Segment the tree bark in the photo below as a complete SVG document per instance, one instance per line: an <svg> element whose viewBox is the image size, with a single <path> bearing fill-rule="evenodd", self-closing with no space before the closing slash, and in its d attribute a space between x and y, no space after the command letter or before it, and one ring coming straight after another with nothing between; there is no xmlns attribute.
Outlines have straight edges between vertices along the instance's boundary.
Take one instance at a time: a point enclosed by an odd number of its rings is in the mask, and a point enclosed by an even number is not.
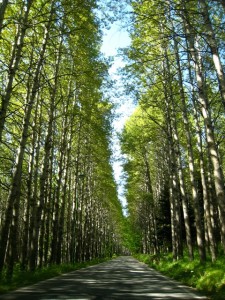
<svg viewBox="0 0 225 300"><path fill-rule="evenodd" d="M53 132L56 104L57 85L58 81L59 70L61 58L61 51L62 41L61 39L58 49L58 53L55 66L54 81L54 85L49 87L50 91L50 100L49 119L47 133L45 141L44 152L44 159L42 172L40 178L40 191L39 204L36 210L36 214L33 215L35 227L32 239L33 244L31 254L32 260L34 264L37 261L38 251L39 247L38 242L40 235L40 229L43 228L42 215L48 196L48 192L47 187L48 181L50 174L49 169L51 161L50 160L53 144ZM36 265L32 265L32 269L35 269ZM42 232L44 235L44 228ZM43 241L43 234L42 239Z"/></svg>
<svg viewBox="0 0 225 300"><path fill-rule="evenodd" d="M221 62L221 60L219 54L217 43L215 35L212 24L210 19L209 10L207 3L205 0L199 0L199 2L201 6L204 23L206 30L206 37L211 51L214 65L217 75L219 83L219 88L221 95L224 108L225 110L225 76ZM223 0L223 5L225 5Z"/></svg>
<svg viewBox="0 0 225 300"><path fill-rule="evenodd" d="M184 124L187 144L188 151L189 173L192 193L192 197L194 208L196 223L196 231L199 250L199 254L201 259L201 261L205 261L206 257L205 249L204 244L204 235L202 225L200 210L200 206L198 196L198 192L194 174L196 170L194 163L193 149L192 144L190 129L185 96L183 85L183 81L180 63L178 48L178 44L176 38L174 37L175 54L176 58L178 73L178 77L182 107L183 120ZM190 246L189 256L192 261L193 258L193 250Z"/></svg>
<svg viewBox="0 0 225 300"><path fill-rule="evenodd" d="M3 27L3 24L5 12L9 1L7 0L3 0L1 5L0 8L0 36L2 31Z"/></svg>
<svg viewBox="0 0 225 300"><path fill-rule="evenodd" d="M211 220L210 203L210 199L211 199L208 186L207 187L206 172L206 168L204 162L203 146L202 141L202 131L200 123L197 105L193 88L192 88L192 99L193 103L194 115L194 119L197 130L197 139L199 158L199 162L201 178L202 188L203 192L204 210L205 217L206 231L208 238L209 242L209 246L212 257L212 261L216 261L217 252L214 232ZM189 68L188 70L189 74L190 82L192 86L193 87L194 83L193 82L193 77L191 71L190 60L190 56L189 59Z"/></svg>
<svg viewBox="0 0 225 300"><path fill-rule="evenodd" d="M167 122L169 122L169 129L168 134L171 151L172 165L171 170L173 173L171 180L175 190L179 188L179 194L177 194L177 200L172 200L176 202L174 202L173 207L175 210L173 214L175 218L175 222L174 227L180 226L180 235L181 235L181 222L180 209L179 198L181 195L183 213L185 225L186 239L187 244L189 252L190 259L193 259L193 255L192 240L191 235L190 224L187 200L184 181L184 177L182 168L180 147L180 143L178 134L175 108L174 97L172 88L171 79L170 65L168 55L166 48L163 51L165 59L164 68L164 73L166 84L164 88L165 90L165 95L167 111ZM183 256L181 236L178 236L175 239L175 243L179 243L177 245L178 251L176 260ZM175 180L179 180L179 187L177 182L175 183ZM178 176L178 178L175 177Z"/></svg>
<svg viewBox="0 0 225 300"><path fill-rule="evenodd" d="M224 251L225 251L225 201L224 182L224 178L222 170L220 166L220 162L217 148L214 135L214 131L210 114L210 110L208 101L205 90L201 58L199 51L196 49L194 39L196 36L192 31L190 27L188 21L187 23L188 18L187 13L184 19L184 24L186 32L187 40L190 48L189 49L192 59L194 67L197 82L199 101L201 107L201 111L204 121L206 132L207 143L213 168L214 179L217 198L219 209L220 216L221 238ZM185 2L184 5L185 8Z"/></svg>
<svg viewBox="0 0 225 300"><path fill-rule="evenodd" d="M21 179L22 171L22 167L26 145L29 133L29 127L31 114L38 90L40 73L48 40L49 35L49 31L51 23L51 17L45 31L45 35L43 40L42 47L33 80L33 84L30 95L28 95L27 105L25 112L22 134L19 147L16 161L17 161L14 172L12 182L11 189L9 193L8 200L8 206L6 212L5 222L1 234L0 259L0 273L4 265L5 256L9 233L11 233L12 237L11 242L12 240L12 252L10 260L9 269L9 276L12 276L14 262L16 258L17 246L17 242L18 234L17 236L18 224L18 212L20 205ZM51 16L53 12L53 8L52 7Z"/></svg>
<svg viewBox="0 0 225 300"><path fill-rule="evenodd" d="M26 30L28 26L28 19L29 13L33 0L29 0L28 2L27 0L27 6L25 12L25 14L22 20L22 23L18 25L18 29L17 33L13 47L12 54L9 66L9 71L7 81L7 85L2 97L2 100L0 114L0 143L2 140L2 136L6 119L7 111L13 89L13 83L21 58L22 48L23 50L24 45L24 41ZM4 7L4 2L8 2L6 1L5 0L0 8Z"/></svg>

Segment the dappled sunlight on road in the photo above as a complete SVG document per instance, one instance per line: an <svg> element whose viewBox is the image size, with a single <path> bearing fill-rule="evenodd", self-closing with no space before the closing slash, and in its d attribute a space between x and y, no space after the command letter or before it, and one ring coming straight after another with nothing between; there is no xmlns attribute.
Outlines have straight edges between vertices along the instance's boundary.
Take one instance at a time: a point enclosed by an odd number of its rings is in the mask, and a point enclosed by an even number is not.
<svg viewBox="0 0 225 300"><path fill-rule="evenodd" d="M57 299L69 299L84 300L97 299L101 300L114 299L153 299L157 300L164 299L184 299L188 300L195 299L208 299L195 293L195 291L171 280L135 260L133 257L120 257L111 261L77 271L72 272L19 290L19 291L5 295L0 299L29 299L33 300L38 299L44 300Z"/></svg>

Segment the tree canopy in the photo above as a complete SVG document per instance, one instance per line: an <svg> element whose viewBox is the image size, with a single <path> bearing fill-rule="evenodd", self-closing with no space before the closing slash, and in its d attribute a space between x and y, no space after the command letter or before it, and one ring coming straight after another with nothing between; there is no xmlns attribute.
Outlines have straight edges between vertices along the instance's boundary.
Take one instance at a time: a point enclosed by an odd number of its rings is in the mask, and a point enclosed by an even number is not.
<svg viewBox="0 0 225 300"><path fill-rule="evenodd" d="M111 1L83 0L26 0L3 0L0 5L0 189L0 275L11 279L16 265L23 270L33 270L52 264L83 262L94 258L110 256L114 254L136 252L156 254L172 250L174 260L181 258L186 247L191 261L194 257L194 247L198 248L199 261L204 262L209 251L213 262L217 259L219 250L225 252L225 197L224 178L225 158L224 125L225 101L224 48L225 41L224 28L224 1L202 0L147 0ZM112 167L112 146L114 107L109 90L112 86L109 76L110 60L105 59L100 50L102 42L102 29L125 12L129 15L128 21L131 45L122 51L126 64L122 71L127 95L137 101L136 109L127 121L120 136L121 148L124 156L125 194L127 201L127 216L123 215Z"/></svg>
<svg viewBox="0 0 225 300"><path fill-rule="evenodd" d="M75 1L31 1L2 1L0 13L1 29L0 79L1 96L0 119L0 266L0 271L10 278L17 263L25 270L33 270L49 264L73 263L111 255L120 251L120 224L122 216L122 208L117 195L117 189L111 164L111 135L112 104L103 94L104 87L107 83L109 65L100 52L102 37L100 20L97 13L100 5L95 0Z"/></svg>
<svg viewBox="0 0 225 300"><path fill-rule="evenodd" d="M224 190L224 147L223 143L224 127L224 23L224 1L197 0L189 1L136 1L130 1L132 7L131 46L124 50L124 55L127 62L124 72L128 91L138 103L137 109L126 123L121 137L122 149L126 157L124 167L127 179L127 194L129 218L139 238L137 250L146 253L159 253L172 248L174 260L183 256L184 246L188 248L189 258L193 260L193 248L197 246L202 263L206 258L206 249L210 250L212 261L216 260L219 246L225 249L224 232L225 197Z"/></svg>

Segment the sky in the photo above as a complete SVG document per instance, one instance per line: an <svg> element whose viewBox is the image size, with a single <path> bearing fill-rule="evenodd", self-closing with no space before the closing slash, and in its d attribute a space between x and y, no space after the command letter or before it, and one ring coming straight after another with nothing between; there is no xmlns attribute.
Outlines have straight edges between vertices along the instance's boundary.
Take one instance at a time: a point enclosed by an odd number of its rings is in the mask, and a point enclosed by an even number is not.
<svg viewBox="0 0 225 300"><path fill-rule="evenodd" d="M109 71L109 73L112 79L115 80L115 89L121 89L122 82L117 69L125 65L122 59L118 54L118 49L129 46L130 40L128 32L118 23L114 23L109 30L104 30L103 41L101 51L106 57L113 56L113 62L112 66ZM123 195L124 190L122 176L122 168L120 159L121 155L119 143L117 136L117 132L121 132L124 125L126 121L133 111L134 110L134 106L131 99L122 97L117 98L112 96L112 101L119 106L117 106L116 112L119 116L114 122L113 127L115 131L113 137L113 148L114 160L113 164L114 176L118 186L118 192L119 198L123 206L126 206L126 201Z"/></svg>

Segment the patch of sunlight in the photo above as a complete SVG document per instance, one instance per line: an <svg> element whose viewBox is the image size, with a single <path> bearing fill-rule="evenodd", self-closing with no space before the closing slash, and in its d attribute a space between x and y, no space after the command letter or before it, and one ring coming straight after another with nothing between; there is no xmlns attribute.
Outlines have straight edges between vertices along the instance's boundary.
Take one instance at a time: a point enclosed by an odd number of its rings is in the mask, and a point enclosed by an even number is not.
<svg viewBox="0 0 225 300"><path fill-rule="evenodd" d="M86 279L82 280L82 282L89 283L96 283L96 280L90 279L88 279L84 280Z"/></svg>
<svg viewBox="0 0 225 300"><path fill-rule="evenodd" d="M68 298L71 300L89 300L94 298ZM42 300L54 300L57 298L53 297L55 298L42 298ZM69 299L67 298L60 298L63 299Z"/></svg>
<svg viewBox="0 0 225 300"><path fill-rule="evenodd" d="M191 294L183 293L176 293L173 292L169 293L165 293L167 294L161 293L153 293L143 294L146 296L157 297L156 299L187 299L187 296L192 297L189 299L200 299L205 300L206 298L202 296L195 295L190 293Z"/></svg>

